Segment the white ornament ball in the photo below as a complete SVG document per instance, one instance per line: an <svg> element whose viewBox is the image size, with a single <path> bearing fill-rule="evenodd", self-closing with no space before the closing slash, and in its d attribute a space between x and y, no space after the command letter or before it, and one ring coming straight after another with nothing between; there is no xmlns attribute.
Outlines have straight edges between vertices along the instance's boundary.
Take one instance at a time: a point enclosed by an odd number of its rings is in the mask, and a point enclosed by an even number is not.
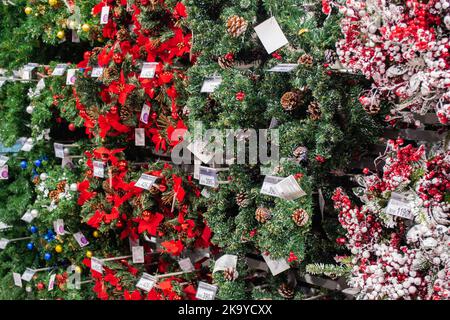
<svg viewBox="0 0 450 320"><path fill-rule="evenodd" d="M63 152L64 150L64 155L66 156L70 155L70 149L68 148L64 148Z"/></svg>
<svg viewBox="0 0 450 320"><path fill-rule="evenodd" d="M76 191L78 190L78 187L76 183L72 183L70 186L70 190L75 192Z"/></svg>
<svg viewBox="0 0 450 320"><path fill-rule="evenodd" d="M39 210L33 209L32 208L31 212L30 212L33 217L37 217L39 212L37 211Z"/></svg>
<svg viewBox="0 0 450 320"><path fill-rule="evenodd" d="M34 110L34 106L30 105L26 107L26 111L28 114L32 114Z"/></svg>
<svg viewBox="0 0 450 320"><path fill-rule="evenodd" d="M40 180L45 181L48 177L49 176L45 173L41 173L40 176Z"/></svg>

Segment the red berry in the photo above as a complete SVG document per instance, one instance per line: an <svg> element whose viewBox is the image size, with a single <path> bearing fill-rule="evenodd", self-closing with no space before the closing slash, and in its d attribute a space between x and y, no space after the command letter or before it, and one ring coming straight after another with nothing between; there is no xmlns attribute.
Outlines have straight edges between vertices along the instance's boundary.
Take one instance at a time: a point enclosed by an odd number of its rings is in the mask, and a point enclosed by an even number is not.
<svg viewBox="0 0 450 320"><path fill-rule="evenodd" d="M74 124L72 123L71 123L68 125L68 129L73 132L74 130L75 132L76 128Z"/></svg>

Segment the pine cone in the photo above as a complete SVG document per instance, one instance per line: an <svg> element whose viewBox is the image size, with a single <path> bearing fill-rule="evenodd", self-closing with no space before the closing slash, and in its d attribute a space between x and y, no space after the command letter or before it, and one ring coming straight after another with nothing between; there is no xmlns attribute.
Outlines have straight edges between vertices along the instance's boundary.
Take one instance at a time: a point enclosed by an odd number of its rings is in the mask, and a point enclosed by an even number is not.
<svg viewBox="0 0 450 320"><path fill-rule="evenodd" d="M375 115L379 113L381 109L379 105L377 104L373 104L369 105L364 105L364 109L367 113L371 115Z"/></svg>
<svg viewBox="0 0 450 320"><path fill-rule="evenodd" d="M98 107L94 106L89 108L88 109L87 107L85 111L87 115L90 119L97 119L99 115L99 111Z"/></svg>
<svg viewBox="0 0 450 320"><path fill-rule="evenodd" d="M119 42L126 41L129 37L129 33L126 29L122 27L117 33L117 40L121 41Z"/></svg>
<svg viewBox="0 0 450 320"><path fill-rule="evenodd" d="M33 184L37 185L38 183L39 185L40 180L39 176L37 176L33 178Z"/></svg>
<svg viewBox="0 0 450 320"><path fill-rule="evenodd" d="M103 181L102 186L105 192L108 193L112 193L110 194L114 193L114 189L111 187L109 179Z"/></svg>
<svg viewBox="0 0 450 320"><path fill-rule="evenodd" d="M295 290L285 283L283 283L279 286L278 291L278 292L283 298L287 299L291 299L294 298L295 294Z"/></svg>
<svg viewBox="0 0 450 320"><path fill-rule="evenodd" d="M132 111L130 107L131 106L125 105L120 108L120 119L125 122L126 121L127 121L131 118L132 114Z"/></svg>
<svg viewBox="0 0 450 320"><path fill-rule="evenodd" d="M327 49L324 53L324 59L326 64L333 65L338 61L338 57L335 51L334 50Z"/></svg>
<svg viewBox="0 0 450 320"><path fill-rule="evenodd" d="M314 101L310 103L308 107L308 111L307 111L309 114L311 119L315 121L320 119L322 114L319 103L315 101Z"/></svg>
<svg viewBox="0 0 450 320"><path fill-rule="evenodd" d="M262 207L261 207L257 209L255 213L255 219L260 223L266 223L267 221L271 219L271 213L269 209Z"/></svg>
<svg viewBox="0 0 450 320"><path fill-rule="evenodd" d="M114 65L104 69L102 77L105 83L108 83L118 79L119 77L119 72L118 68Z"/></svg>
<svg viewBox="0 0 450 320"><path fill-rule="evenodd" d="M59 200L59 196L60 192L56 190L52 190L54 191L50 191L49 196L50 199L56 202L60 201Z"/></svg>
<svg viewBox="0 0 450 320"><path fill-rule="evenodd" d="M294 212L292 215L292 219L297 226L302 227L306 225L308 223L309 219L309 214L303 209L299 209L295 211Z"/></svg>
<svg viewBox="0 0 450 320"><path fill-rule="evenodd" d="M218 62L219 66L223 69L228 69L233 67L234 65L234 60L232 59L227 59L226 57L222 56L218 58Z"/></svg>
<svg viewBox="0 0 450 320"><path fill-rule="evenodd" d="M66 181L61 181L57 184L57 188L56 190L60 192L64 192L65 191Z"/></svg>
<svg viewBox="0 0 450 320"><path fill-rule="evenodd" d="M168 206L172 206L173 201L175 194L173 190L170 191L165 193L164 193L161 199L162 199L162 201L163 205Z"/></svg>
<svg viewBox="0 0 450 320"><path fill-rule="evenodd" d="M214 111L214 110L218 103L217 102L210 94L207 98L205 106L205 111L209 113L209 112Z"/></svg>
<svg viewBox="0 0 450 320"><path fill-rule="evenodd" d="M227 23L227 30L229 34L233 37L238 37L243 34L246 30L248 25L248 22L242 17L236 16L238 15L233 15L228 18Z"/></svg>
<svg viewBox="0 0 450 320"><path fill-rule="evenodd" d="M308 159L308 150L307 148L303 146L298 146L293 152L294 157L300 162L306 162Z"/></svg>
<svg viewBox="0 0 450 320"><path fill-rule="evenodd" d="M236 269L232 268L228 268L224 270L224 277L226 281L233 281L237 279L238 277L238 273Z"/></svg>
<svg viewBox="0 0 450 320"><path fill-rule="evenodd" d="M287 92L282 96L281 100L281 104L284 110L287 111L291 111L295 109L298 105L299 99L298 94L294 91L289 91L291 92Z"/></svg>
<svg viewBox="0 0 450 320"><path fill-rule="evenodd" d="M240 193L238 193L236 197L236 202L239 207L243 208L247 207L250 203L250 199L248 197L246 193L242 192Z"/></svg>
<svg viewBox="0 0 450 320"><path fill-rule="evenodd" d="M312 56L308 54L304 54L298 59L298 63L307 67L309 67L313 66L314 61Z"/></svg>

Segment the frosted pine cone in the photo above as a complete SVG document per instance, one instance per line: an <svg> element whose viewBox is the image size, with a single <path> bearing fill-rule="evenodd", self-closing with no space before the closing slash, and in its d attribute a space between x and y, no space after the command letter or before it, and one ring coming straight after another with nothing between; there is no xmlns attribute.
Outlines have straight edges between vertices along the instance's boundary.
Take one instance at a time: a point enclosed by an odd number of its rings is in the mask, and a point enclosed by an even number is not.
<svg viewBox="0 0 450 320"><path fill-rule="evenodd" d="M283 298L287 299L291 299L294 298L295 294L295 290L285 283L283 283L279 286L278 291L278 292Z"/></svg>
<svg viewBox="0 0 450 320"><path fill-rule="evenodd" d="M234 66L234 60L226 57L227 56L222 56L218 58L218 62L219 66L223 69L228 69Z"/></svg>
<svg viewBox="0 0 450 320"><path fill-rule="evenodd" d="M228 17L227 24L227 32L233 37L238 37L244 33L247 30L248 22L242 17L235 15Z"/></svg>
<svg viewBox="0 0 450 320"><path fill-rule="evenodd" d="M236 269L232 268L228 268L224 270L224 276L225 280L229 281L233 281L237 279L238 277L238 273Z"/></svg>
<svg viewBox="0 0 450 320"><path fill-rule="evenodd" d="M308 107L308 111L307 111L309 114L311 119L315 121L320 119L322 114L319 103L314 101L315 102L311 102Z"/></svg>
<svg viewBox="0 0 450 320"><path fill-rule="evenodd" d="M298 63L307 67L311 67L313 65L314 61L312 56L308 54L304 54L298 59Z"/></svg>
<svg viewBox="0 0 450 320"><path fill-rule="evenodd" d="M250 201L246 193L240 192L242 193L237 194L236 198L236 202L239 207L243 208L247 207L250 203Z"/></svg>
<svg viewBox="0 0 450 320"><path fill-rule="evenodd" d="M271 213L269 209L262 207L261 207L257 209L255 213L255 219L260 223L266 223L267 221L271 219Z"/></svg>
<svg viewBox="0 0 450 320"><path fill-rule="evenodd" d="M295 211L294 212L292 215L292 219L297 226L302 227L306 225L308 223L309 219L309 214L303 209L299 209Z"/></svg>

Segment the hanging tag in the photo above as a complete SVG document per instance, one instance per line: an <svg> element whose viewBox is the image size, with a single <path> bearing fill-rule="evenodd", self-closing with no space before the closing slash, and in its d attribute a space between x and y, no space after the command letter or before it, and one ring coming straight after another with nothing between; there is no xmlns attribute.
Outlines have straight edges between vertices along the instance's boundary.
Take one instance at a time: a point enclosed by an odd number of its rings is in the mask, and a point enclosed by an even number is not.
<svg viewBox="0 0 450 320"><path fill-rule="evenodd" d="M100 67L96 67L92 69L91 76L93 78L97 78L102 76L104 69L105 68Z"/></svg>
<svg viewBox="0 0 450 320"><path fill-rule="evenodd" d="M55 281L56 275L57 274L52 274L50 277L48 287L48 291L52 291L54 288Z"/></svg>
<svg viewBox="0 0 450 320"><path fill-rule="evenodd" d="M98 273L103 274L103 262L99 259L95 257L92 257L91 260L91 270L98 272Z"/></svg>
<svg viewBox="0 0 450 320"><path fill-rule="evenodd" d="M8 180L9 176L8 167L7 165L0 167L0 180Z"/></svg>
<svg viewBox="0 0 450 320"><path fill-rule="evenodd" d="M21 279L27 282L31 281L36 272L36 271L30 268L26 268L26 269L22 276L21 275Z"/></svg>
<svg viewBox="0 0 450 320"><path fill-rule="evenodd" d="M138 238L135 240L134 241L131 237L127 238L129 239L130 251L132 251L132 248L136 246L139 246L140 245L139 240L139 238Z"/></svg>
<svg viewBox="0 0 450 320"><path fill-rule="evenodd" d="M9 159L9 157L2 155L0 155L0 167L4 166L7 162Z"/></svg>
<svg viewBox="0 0 450 320"><path fill-rule="evenodd" d="M292 71L298 67L298 64L279 64L274 67L268 70L270 72L276 72L285 73L290 72Z"/></svg>
<svg viewBox="0 0 450 320"><path fill-rule="evenodd" d="M138 146L145 146L145 129L143 128L135 128L135 145Z"/></svg>
<svg viewBox="0 0 450 320"><path fill-rule="evenodd" d="M107 24L109 19L110 6L104 6L101 11L100 24Z"/></svg>
<svg viewBox="0 0 450 320"><path fill-rule="evenodd" d="M64 235L65 233L64 227L64 223L63 219L58 219L53 222L54 229L57 235Z"/></svg>
<svg viewBox="0 0 450 320"><path fill-rule="evenodd" d="M22 283L22 279L21 274L17 273L13 273L14 285L18 287L22 287L23 286Z"/></svg>
<svg viewBox="0 0 450 320"><path fill-rule="evenodd" d="M217 174L217 169L201 166L200 167L199 180L199 184L202 185L211 187L216 188L219 186Z"/></svg>
<svg viewBox="0 0 450 320"><path fill-rule="evenodd" d="M72 30L71 34L72 38L71 41L72 39L72 43L80 43L80 38L76 30Z"/></svg>
<svg viewBox="0 0 450 320"><path fill-rule="evenodd" d="M1 238L0 241L0 249L3 250L5 249L9 242L9 240L4 238Z"/></svg>
<svg viewBox="0 0 450 320"><path fill-rule="evenodd" d="M138 187L146 190L150 190L150 189L156 181L158 178L158 177L146 174L142 174L141 176L135 185L135 187Z"/></svg>
<svg viewBox="0 0 450 320"><path fill-rule="evenodd" d="M144 247L142 246L135 246L133 247L132 248L132 255L133 263L137 264L138 263L144 263Z"/></svg>
<svg viewBox="0 0 450 320"><path fill-rule="evenodd" d="M82 232L78 232L73 235L75 239L80 246L80 247L84 247L88 245L89 243L89 242L83 234Z"/></svg>
<svg viewBox="0 0 450 320"><path fill-rule="evenodd" d="M213 92L219 87L223 80L222 81L222 77L206 77L204 81L200 92L203 93L211 93Z"/></svg>
<svg viewBox="0 0 450 320"><path fill-rule="evenodd" d="M67 74L66 81L66 85L74 85L76 80L76 73L77 69L68 69Z"/></svg>
<svg viewBox="0 0 450 320"><path fill-rule="evenodd" d="M238 256L234 255L225 254L215 261L213 272L214 273L218 271L223 271L230 268L232 269L236 269Z"/></svg>
<svg viewBox="0 0 450 320"><path fill-rule="evenodd" d="M20 77L24 80L31 80L33 77L33 71L36 67L36 65L34 64L27 64L29 65L25 65L22 71L22 77Z"/></svg>
<svg viewBox="0 0 450 320"><path fill-rule="evenodd" d="M27 140L23 146L22 145L21 151L28 152L30 152L33 147L33 143L29 141L33 141L28 139Z"/></svg>
<svg viewBox="0 0 450 320"><path fill-rule="evenodd" d="M196 294L196 298L200 300L214 300L218 289L217 286L213 285L200 281L198 285L197 293Z"/></svg>
<svg viewBox="0 0 450 320"><path fill-rule="evenodd" d="M271 259L270 256L262 254L262 256L270 270L273 276L275 276L291 268L285 259L281 259L275 260Z"/></svg>
<svg viewBox="0 0 450 320"><path fill-rule="evenodd" d="M394 192L393 192L389 201L386 209L386 213L392 215L401 217L401 218L413 220L414 216L411 209L411 204L407 197L401 194Z"/></svg>
<svg viewBox="0 0 450 320"><path fill-rule="evenodd" d="M283 32L274 16L265 21L254 28L257 35L268 53L270 54L289 43Z"/></svg>
<svg viewBox="0 0 450 320"><path fill-rule="evenodd" d="M151 290L156 283L157 279L153 276L150 275L146 273L143 273L142 276L138 282L136 286L136 287L145 291L148 292Z"/></svg>
<svg viewBox="0 0 450 320"><path fill-rule="evenodd" d="M150 63L143 63L142 72L141 70L140 78L148 78L146 79L154 78L156 70L158 63L154 62Z"/></svg>
<svg viewBox="0 0 450 320"><path fill-rule="evenodd" d="M64 145L59 143L54 143L54 147L55 157L59 158L63 158L65 157L64 150Z"/></svg>
<svg viewBox="0 0 450 320"><path fill-rule="evenodd" d="M146 104L144 104L142 110L141 109L140 121L146 124L148 124L149 116L151 108Z"/></svg>
<svg viewBox="0 0 450 320"><path fill-rule="evenodd" d="M52 76L61 76L65 73L67 66L66 64L57 64L55 68L52 73Z"/></svg>
<svg viewBox="0 0 450 320"><path fill-rule="evenodd" d="M44 78L41 78L38 82L36 88L38 91L42 91L45 87L45 82Z"/></svg>
<svg viewBox="0 0 450 320"><path fill-rule="evenodd" d="M105 172L104 163L101 161L93 161L93 174L95 177L104 178L104 170Z"/></svg>
<svg viewBox="0 0 450 320"><path fill-rule="evenodd" d="M3 230L11 228L12 227L8 225L3 222L0 221L0 231L4 231Z"/></svg>
<svg viewBox="0 0 450 320"><path fill-rule="evenodd" d="M178 261L180 267L182 271L187 272L191 272L195 270L195 268L190 258L186 258Z"/></svg>
<svg viewBox="0 0 450 320"><path fill-rule="evenodd" d="M306 194L302 188L300 187L295 178L291 175L280 182L275 186L277 192L280 196L282 198L286 200L294 200L298 198L306 195Z"/></svg>
<svg viewBox="0 0 450 320"><path fill-rule="evenodd" d="M285 178L267 175L264 180L260 193L266 195L277 197L281 197L280 196L276 188L275 188L277 184L283 180Z"/></svg>
<svg viewBox="0 0 450 320"><path fill-rule="evenodd" d="M21 218L21 220L27 222L27 223L31 223L36 217L31 214L31 212L27 211Z"/></svg>
<svg viewBox="0 0 450 320"><path fill-rule="evenodd" d="M188 145L187 148L197 159L206 164L210 162L214 157L214 153L210 152L206 148L208 144L204 141L196 140Z"/></svg>

